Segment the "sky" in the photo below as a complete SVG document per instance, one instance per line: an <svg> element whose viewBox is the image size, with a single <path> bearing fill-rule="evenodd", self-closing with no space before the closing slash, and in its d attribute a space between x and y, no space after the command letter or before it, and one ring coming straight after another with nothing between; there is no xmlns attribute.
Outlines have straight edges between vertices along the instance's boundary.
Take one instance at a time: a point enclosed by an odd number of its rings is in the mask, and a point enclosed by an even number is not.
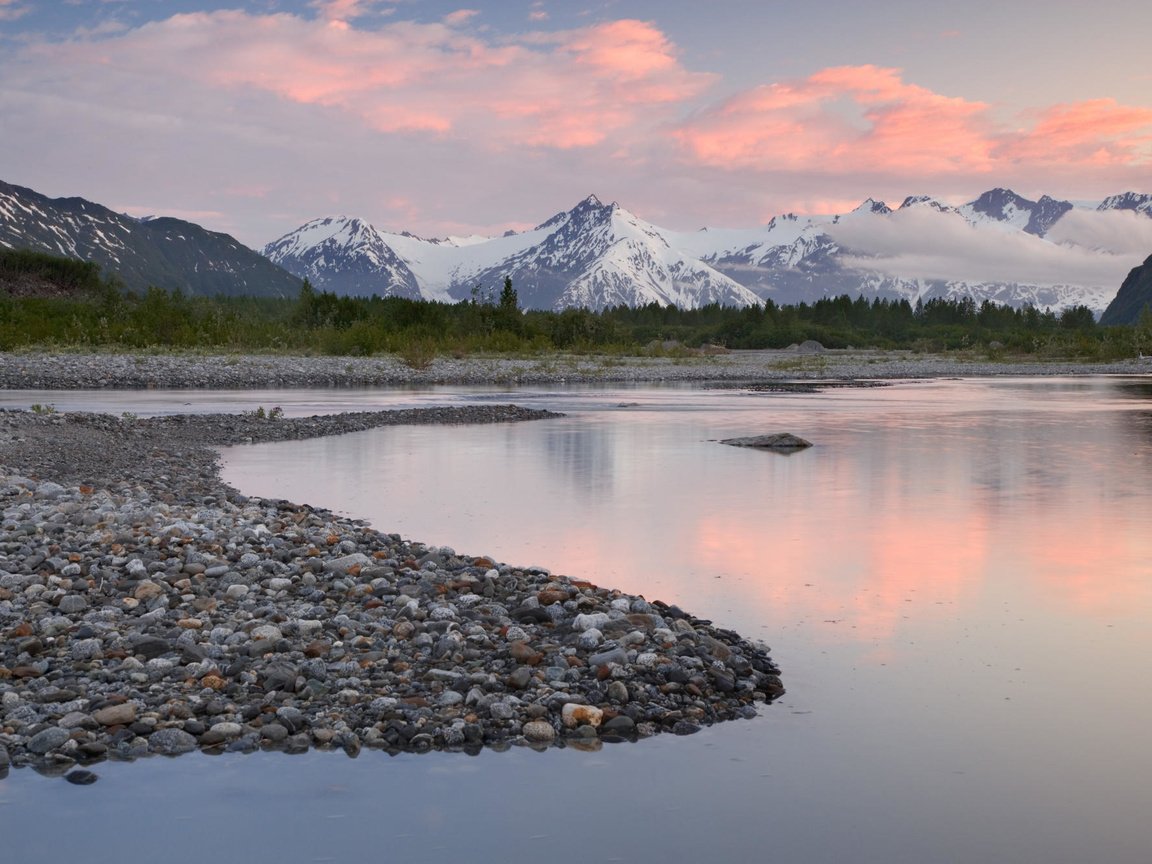
<svg viewBox="0 0 1152 864"><path fill-rule="evenodd" d="M531 228L593 193L665 228L752 227L782 213L845 213L869 196L896 206L908 195L928 194L953 204L972 200L988 188L1007 187L1025 196L1091 201L1124 191L1152 192L1152 69L1146 61L1152 6L1144 0L947 0L826 0L820 3L768 0L488 0L454 3L437 0L0 0L0 179L53 196L81 196L129 214L184 217L258 248L311 219L328 215L361 216L381 229L433 237Z"/></svg>

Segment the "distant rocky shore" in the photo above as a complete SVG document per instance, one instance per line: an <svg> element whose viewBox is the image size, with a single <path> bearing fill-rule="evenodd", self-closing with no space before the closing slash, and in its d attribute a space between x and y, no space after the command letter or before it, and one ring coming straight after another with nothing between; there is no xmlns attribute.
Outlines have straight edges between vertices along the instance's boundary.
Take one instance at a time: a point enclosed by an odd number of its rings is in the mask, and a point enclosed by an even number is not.
<svg viewBox="0 0 1152 864"><path fill-rule="evenodd" d="M193 751L341 748L353 756L364 746L392 753L556 745L591 747L668 731L685 735L716 721L748 716L784 691L767 649L677 608L575 579L416 543L306 505L246 497L220 482L213 444L311 437L398 423L512 422L556 416L511 405L295 418L219 415L142 418L0 411L0 777L12 765L26 765L82 783L95 781L94 761ZM106 359L70 357L51 369L92 364L107 369ZM270 375L299 361L259 360Z"/></svg>
<svg viewBox="0 0 1152 864"><path fill-rule="evenodd" d="M1105 364L1085 364L1063 361L999 362L897 351L736 351L704 356L627 357L564 355L518 358L440 358L408 364L394 357L318 357L263 355L0 353L0 389L214 388L219 389L398 386L445 383L484 385L685 381L744 382L823 379L848 380L1019 375L1123 374L1152 371L1152 365L1135 359Z"/></svg>

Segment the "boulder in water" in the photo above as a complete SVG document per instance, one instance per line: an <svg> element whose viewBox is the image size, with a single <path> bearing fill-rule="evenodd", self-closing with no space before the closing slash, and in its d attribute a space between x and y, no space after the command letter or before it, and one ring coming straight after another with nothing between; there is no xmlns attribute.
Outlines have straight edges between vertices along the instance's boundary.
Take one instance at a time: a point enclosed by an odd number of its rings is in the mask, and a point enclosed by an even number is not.
<svg viewBox="0 0 1152 864"><path fill-rule="evenodd" d="M804 449L813 446L812 443L791 433L775 433L758 436L724 439L720 443L734 446L783 451L794 451Z"/></svg>

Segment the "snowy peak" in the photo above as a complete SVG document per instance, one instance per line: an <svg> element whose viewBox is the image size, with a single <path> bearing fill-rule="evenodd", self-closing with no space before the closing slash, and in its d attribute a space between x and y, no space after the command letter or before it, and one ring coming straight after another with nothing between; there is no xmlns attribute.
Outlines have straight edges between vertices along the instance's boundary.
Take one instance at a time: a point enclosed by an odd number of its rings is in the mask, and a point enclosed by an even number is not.
<svg viewBox="0 0 1152 864"><path fill-rule="evenodd" d="M1152 194L1145 194L1130 192L1108 197L1097 207L1097 211L1114 210L1128 210L1147 215L1152 217Z"/></svg>
<svg viewBox="0 0 1152 864"><path fill-rule="evenodd" d="M887 215L893 211L884 201L877 201L869 197L866 199L851 212L854 214L872 214Z"/></svg>
<svg viewBox="0 0 1152 864"><path fill-rule="evenodd" d="M1038 201L1031 201L1008 189L998 188L989 191L960 209L971 221L977 222L985 220L1002 223L1030 234L1042 236L1066 213L1074 208L1070 202L1055 199L1045 194Z"/></svg>
<svg viewBox="0 0 1152 864"><path fill-rule="evenodd" d="M315 219L266 246L263 252L268 258L296 275L307 278L318 288L338 294L359 295L399 296L417 299L421 294L416 278L408 266L396 253L372 225L358 218L339 216Z"/></svg>
<svg viewBox="0 0 1152 864"><path fill-rule="evenodd" d="M1045 194L1036 203L1032 210L1028 223L1024 228L1024 232L1043 237L1053 225L1068 212L1074 208L1070 202L1055 199Z"/></svg>
<svg viewBox="0 0 1152 864"><path fill-rule="evenodd" d="M450 292L456 297L465 298L474 286L490 292L507 276L512 278L520 298L526 307L560 309L573 306L597 309L618 305L670 304L690 308L709 303L743 307L759 301L756 295L692 256L674 249L660 230L613 203L607 206L591 195L570 210L553 217L532 232L531 243L483 269L469 273L459 272Z"/></svg>
<svg viewBox="0 0 1152 864"><path fill-rule="evenodd" d="M962 208L977 217L982 217L997 222L1004 222L1021 229L1027 224L1035 204L1010 190L1002 188L997 188L986 192Z"/></svg>
<svg viewBox="0 0 1152 864"><path fill-rule="evenodd" d="M918 196L910 196L906 198L896 210L903 211L913 210L917 208L928 208L941 213L954 213L958 212L956 208L950 206L942 203L927 195L922 195Z"/></svg>
<svg viewBox="0 0 1152 864"><path fill-rule="evenodd" d="M612 214L619 206L615 203L605 205L595 195L591 194L569 210L560 212L536 227L536 231L550 230L574 222L588 226L610 219Z"/></svg>

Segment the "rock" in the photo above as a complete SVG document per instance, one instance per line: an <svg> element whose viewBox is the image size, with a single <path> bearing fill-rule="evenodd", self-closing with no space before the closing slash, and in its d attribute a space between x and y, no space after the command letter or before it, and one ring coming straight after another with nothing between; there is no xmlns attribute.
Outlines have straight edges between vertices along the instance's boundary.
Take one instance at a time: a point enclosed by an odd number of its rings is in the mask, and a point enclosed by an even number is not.
<svg viewBox="0 0 1152 864"><path fill-rule="evenodd" d="M723 439L720 443L733 446L780 451L794 451L811 447L812 443L791 433L774 433L758 436Z"/></svg>
<svg viewBox="0 0 1152 864"><path fill-rule="evenodd" d="M579 631L584 631L595 628L600 629L604 628L610 620L609 614L602 612L584 613L576 615L572 622L573 629Z"/></svg>
<svg viewBox="0 0 1152 864"><path fill-rule="evenodd" d="M150 580L144 580L138 583L132 594L133 598L139 601L147 601L164 595L165 591L161 586Z"/></svg>
<svg viewBox="0 0 1152 864"><path fill-rule="evenodd" d="M290 735L286 727L278 723L267 723L260 728L261 737L275 744L279 744L285 741Z"/></svg>
<svg viewBox="0 0 1152 864"><path fill-rule="evenodd" d="M58 727L51 727L36 734L28 741L27 749L34 754L43 755L60 747L71 738L69 731Z"/></svg>
<svg viewBox="0 0 1152 864"><path fill-rule="evenodd" d="M277 641L283 638L283 633L277 626L268 624L255 627L250 634L253 641Z"/></svg>
<svg viewBox="0 0 1152 864"><path fill-rule="evenodd" d="M152 659L163 655L170 652L172 648L168 641L161 638L150 636L144 636L134 643L133 648L134 653L147 659Z"/></svg>
<svg viewBox="0 0 1152 864"><path fill-rule="evenodd" d="M68 782L75 785L90 785L94 783L98 780L98 775L90 771L83 769L76 769L67 773L64 778Z"/></svg>
<svg viewBox="0 0 1152 864"><path fill-rule="evenodd" d="M136 704L129 702L107 706L92 712L92 716L95 721L105 726L126 725L135 721L137 712Z"/></svg>
<svg viewBox="0 0 1152 864"><path fill-rule="evenodd" d="M601 734L606 735L616 735L624 737L630 737L636 735L636 726L635 722L632 718L622 714L618 715L603 723L601 727Z"/></svg>
<svg viewBox="0 0 1152 864"><path fill-rule="evenodd" d="M369 566L373 560L363 553L358 552L325 562L324 567L327 571L341 574L358 573L364 567Z"/></svg>
<svg viewBox="0 0 1152 864"><path fill-rule="evenodd" d="M525 642L521 641L515 641L509 647L509 651L513 659L522 664L533 666L538 665L543 658L543 654L535 650Z"/></svg>
<svg viewBox="0 0 1152 864"><path fill-rule="evenodd" d="M70 594L61 598L57 609L63 614L75 614L83 611L88 608L89 604L87 599L80 595Z"/></svg>
<svg viewBox="0 0 1152 864"><path fill-rule="evenodd" d="M564 726L568 728L574 728L581 725L587 725L594 728L599 727L602 721L604 711L594 706L569 703L564 704L561 715Z"/></svg>
<svg viewBox="0 0 1152 864"><path fill-rule="evenodd" d="M173 756L189 752L197 748L196 738L186 730L172 727L155 730L148 738L148 746L150 751L160 755Z"/></svg>
<svg viewBox="0 0 1152 864"><path fill-rule="evenodd" d="M506 681L507 686L512 689L518 690L522 690L526 688L533 677L532 670L526 666L520 666L509 675Z"/></svg>
<svg viewBox="0 0 1152 864"><path fill-rule="evenodd" d="M522 734L527 741L538 743L549 743L553 741L556 735L555 730L550 723L542 720L535 720L524 724L522 728Z"/></svg>
<svg viewBox="0 0 1152 864"><path fill-rule="evenodd" d="M591 655L588 659L589 666L606 666L610 664L615 664L623 666L628 664L628 657L627 652L617 646L608 650Z"/></svg>
<svg viewBox="0 0 1152 864"><path fill-rule="evenodd" d="M213 724L200 738L200 744L208 746L218 744L238 738L243 732L243 727L239 723L223 721Z"/></svg>

